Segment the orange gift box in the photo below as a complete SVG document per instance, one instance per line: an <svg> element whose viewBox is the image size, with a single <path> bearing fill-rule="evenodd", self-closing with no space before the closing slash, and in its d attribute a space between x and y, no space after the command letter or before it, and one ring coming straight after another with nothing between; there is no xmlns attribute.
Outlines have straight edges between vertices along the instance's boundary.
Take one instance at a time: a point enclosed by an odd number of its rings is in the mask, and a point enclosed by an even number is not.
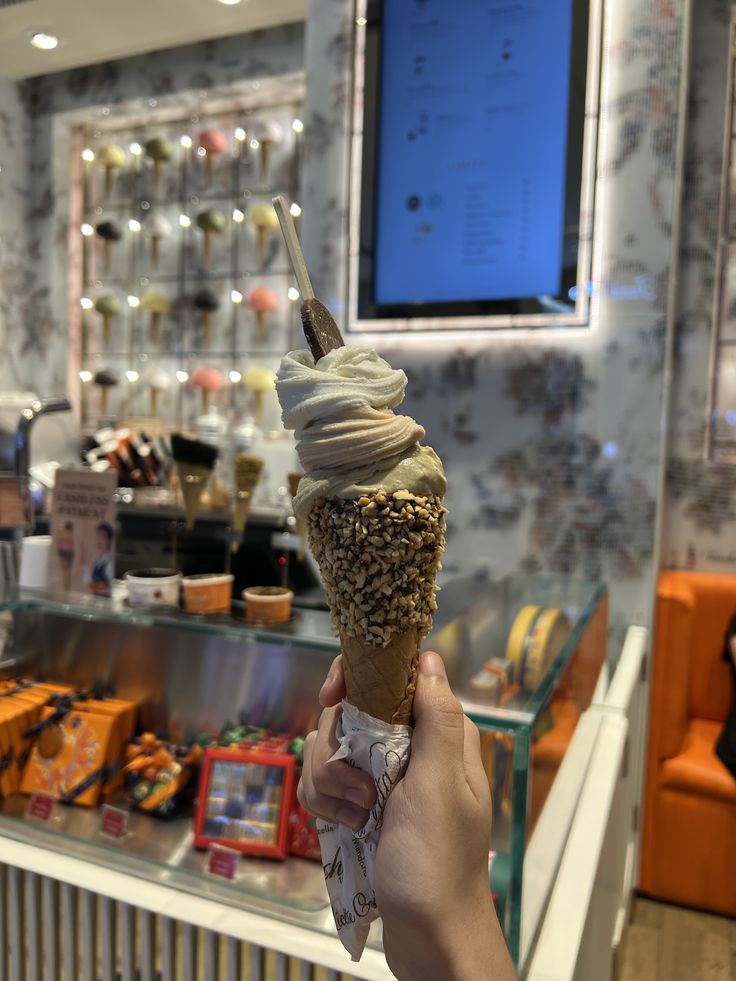
<svg viewBox="0 0 736 981"><path fill-rule="evenodd" d="M109 747L115 721L115 716L61 709L45 708L43 713L36 740L23 774L21 789L26 794L44 794L66 803L90 806L97 804L105 778Z"/></svg>
<svg viewBox="0 0 736 981"><path fill-rule="evenodd" d="M127 745L131 739L135 730L137 711L137 705L133 702L113 698L89 699L75 702L73 708L78 712L107 716L114 720L105 761L105 776L102 789L103 796L109 795L122 786L124 777L122 766L123 756Z"/></svg>

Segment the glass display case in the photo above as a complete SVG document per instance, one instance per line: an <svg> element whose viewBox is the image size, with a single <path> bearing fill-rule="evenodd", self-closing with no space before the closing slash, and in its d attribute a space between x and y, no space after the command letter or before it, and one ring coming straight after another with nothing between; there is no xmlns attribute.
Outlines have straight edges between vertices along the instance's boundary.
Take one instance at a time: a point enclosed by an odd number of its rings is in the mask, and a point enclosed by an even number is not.
<svg viewBox="0 0 736 981"><path fill-rule="evenodd" d="M315 725L319 712L317 693L338 647L326 610L297 607L290 622L269 628L246 625L237 604L230 616L196 617L173 610L136 611L116 602L11 589L0 593L0 673L4 679L38 678L82 689L104 689L139 706L138 729L184 745L203 732L217 732L227 724L257 726L292 736L304 735ZM442 653L452 685L481 731L484 763L494 795L494 817L489 839L491 884L512 954L518 958L524 853L580 717L589 706L606 656L607 594L601 585L557 578L513 576L494 583L472 578L444 583L433 633L423 644ZM230 878L207 872L208 853L195 849L191 808L166 822L136 811L123 788L104 801L125 813L126 833L117 839L103 832L103 808L57 805L48 821L31 816L28 796L13 793L0 802L0 834L219 901L335 935L320 862L293 856L283 861L238 856ZM373 932L369 944L380 947L380 933Z"/></svg>

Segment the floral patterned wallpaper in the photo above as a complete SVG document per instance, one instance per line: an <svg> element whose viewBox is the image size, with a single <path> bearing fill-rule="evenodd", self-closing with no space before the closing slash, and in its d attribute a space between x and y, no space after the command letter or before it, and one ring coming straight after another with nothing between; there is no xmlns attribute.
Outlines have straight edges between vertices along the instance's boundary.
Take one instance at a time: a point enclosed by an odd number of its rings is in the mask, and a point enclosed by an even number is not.
<svg viewBox="0 0 736 981"><path fill-rule="evenodd" d="M595 224L595 268L590 329L580 331L463 335L461 339L380 337L380 351L410 376L407 406L428 430L428 440L443 457L450 482L447 569L483 570L495 575L518 569L544 570L608 581L611 589L611 620L616 640L628 622L649 622L657 564L653 557L658 478L664 457L661 421L673 223L679 204L676 143L679 132L677 105L682 79L682 0L626 0L606 6L601 139ZM338 311L345 292L350 63L353 24L349 0L311 0L306 33L307 92L304 238L308 262L320 294Z"/></svg>

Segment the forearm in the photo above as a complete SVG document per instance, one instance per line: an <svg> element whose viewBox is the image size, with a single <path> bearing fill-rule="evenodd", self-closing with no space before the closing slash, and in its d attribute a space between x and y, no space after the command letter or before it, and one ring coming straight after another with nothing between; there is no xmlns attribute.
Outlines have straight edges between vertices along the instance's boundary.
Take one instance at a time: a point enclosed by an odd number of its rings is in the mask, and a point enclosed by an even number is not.
<svg viewBox="0 0 736 981"><path fill-rule="evenodd" d="M469 911L465 916L452 915L441 923L393 928L384 923L384 947L388 964L398 981L424 981L428 978L438 981L515 981L517 977L492 903L489 895L466 907Z"/></svg>

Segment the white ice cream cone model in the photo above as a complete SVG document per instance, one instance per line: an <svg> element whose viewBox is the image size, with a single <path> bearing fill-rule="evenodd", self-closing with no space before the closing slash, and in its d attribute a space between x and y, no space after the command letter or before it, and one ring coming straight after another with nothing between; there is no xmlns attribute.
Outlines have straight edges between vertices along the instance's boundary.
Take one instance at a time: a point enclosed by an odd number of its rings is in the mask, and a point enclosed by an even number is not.
<svg viewBox="0 0 736 981"><path fill-rule="evenodd" d="M160 243L172 234L172 226L170 221L160 212L153 212L145 219L144 228L146 233L150 239L150 256L152 265L155 269L158 265L160 254Z"/></svg>
<svg viewBox="0 0 736 981"><path fill-rule="evenodd" d="M253 134L259 145L258 147L260 160L260 175L263 180L267 179L272 155L273 148L281 143L284 137L283 129L278 123L271 121L265 121L256 124L253 129Z"/></svg>
<svg viewBox="0 0 736 981"><path fill-rule="evenodd" d="M161 395L171 388L173 382L172 377L169 373L159 366L153 366L144 374L144 382L148 385L150 392L150 412L153 417L157 416L159 411Z"/></svg>

